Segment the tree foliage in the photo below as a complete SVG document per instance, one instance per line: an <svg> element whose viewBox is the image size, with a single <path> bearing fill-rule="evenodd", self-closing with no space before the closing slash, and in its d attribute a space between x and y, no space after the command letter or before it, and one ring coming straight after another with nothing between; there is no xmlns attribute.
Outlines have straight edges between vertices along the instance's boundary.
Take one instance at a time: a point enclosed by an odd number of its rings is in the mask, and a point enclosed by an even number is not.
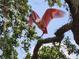
<svg viewBox="0 0 79 59"><path fill-rule="evenodd" d="M41 47L43 48L39 50L38 55L39 53L39 58L42 59L67 59L65 55L63 54L61 54L63 53L59 51L59 46L53 47L46 46L48 47L45 46L43 47Z"/></svg>
<svg viewBox="0 0 79 59"><path fill-rule="evenodd" d="M28 31L29 27L28 29L27 24L27 16L30 10L30 5L28 4L28 0L0 0L0 48L3 52L2 57L0 58L5 59L18 59L17 56L18 55L16 51L15 47L19 46L18 38L21 38L22 36L22 31L26 31L24 32L27 33L27 30L29 34L30 31L32 30L30 30ZM25 33L23 36L27 37L27 36ZM26 44L24 41L23 44Z"/></svg>

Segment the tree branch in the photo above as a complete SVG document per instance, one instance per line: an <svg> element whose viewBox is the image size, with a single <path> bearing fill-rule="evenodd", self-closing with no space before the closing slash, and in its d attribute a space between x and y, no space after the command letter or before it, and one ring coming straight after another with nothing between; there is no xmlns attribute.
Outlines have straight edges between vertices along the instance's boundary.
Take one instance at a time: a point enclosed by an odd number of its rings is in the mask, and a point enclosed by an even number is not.
<svg viewBox="0 0 79 59"><path fill-rule="evenodd" d="M79 45L79 0L65 0L68 4L72 15L73 21L73 28L71 29L73 33L75 42ZM74 2L73 3L73 1L74 1Z"/></svg>
<svg viewBox="0 0 79 59"><path fill-rule="evenodd" d="M61 43L62 38L63 40L64 34L64 33L72 28L72 23L67 23L69 24L66 24L57 30L55 34L56 36L57 37L47 38L43 40L38 40L38 41L34 49L33 54L31 59L38 59L38 52L40 48L43 44L55 42L60 42Z"/></svg>

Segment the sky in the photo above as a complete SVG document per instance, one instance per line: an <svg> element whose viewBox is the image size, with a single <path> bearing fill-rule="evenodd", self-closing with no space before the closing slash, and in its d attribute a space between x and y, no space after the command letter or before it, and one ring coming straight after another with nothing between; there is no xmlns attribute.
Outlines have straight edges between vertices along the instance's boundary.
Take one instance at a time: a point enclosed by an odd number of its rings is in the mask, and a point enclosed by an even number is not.
<svg viewBox="0 0 79 59"><path fill-rule="evenodd" d="M47 30L48 28L48 34L46 34L42 37L44 38L53 37L56 36L54 34L56 31L58 29L62 26L66 24L72 20L69 20L69 13L70 12L66 11L65 7L62 6L61 8L56 5L58 4L55 4L54 7L51 8L54 8L59 9L64 11L65 13L64 17L56 19L53 19L49 24ZM47 2L44 1L46 0L27 0L29 1L29 5L31 5L33 10L37 12L37 13L40 17L41 19L46 9L50 8L47 3ZM21 46L19 47L17 47L16 50L17 50L19 55L18 56L19 59L24 59L26 53L25 52L21 47L23 47ZM73 35L70 29L69 32L68 30L65 34L65 37L69 36L69 38L70 38L72 43L75 44L74 40L73 39ZM36 42L32 41L30 52L33 53L33 50L36 44ZM38 36L41 36L42 32L36 25L36 31ZM68 56L72 59L71 57L76 55L70 55L72 56ZM20 40L19 41L21 42L23 38ZM62 0L62 4L64 1ZM76 57L72 58L75 59L75 58ZM65 51L65 50L64 49L64 51Z"/></svg>

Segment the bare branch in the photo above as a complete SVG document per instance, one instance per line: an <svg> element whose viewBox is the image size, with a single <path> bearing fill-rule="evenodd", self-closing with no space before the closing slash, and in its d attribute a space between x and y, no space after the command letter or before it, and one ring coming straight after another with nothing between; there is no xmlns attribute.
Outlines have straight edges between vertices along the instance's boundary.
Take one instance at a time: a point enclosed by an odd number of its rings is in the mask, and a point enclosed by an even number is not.
<svg viewBox="0 0 79 59"><path fill-rule="evenodd" d="M34 49L33 54L31 59L38 59L38 53L39 49L43 44L56 42L60 42L61 43L62 38L63 40L64 34L64 33L72 28L72 23L69 23L65 25L58 29L55 34L56 36L57 37L47 38L43 40L38 40L38 41Z"/></svg>

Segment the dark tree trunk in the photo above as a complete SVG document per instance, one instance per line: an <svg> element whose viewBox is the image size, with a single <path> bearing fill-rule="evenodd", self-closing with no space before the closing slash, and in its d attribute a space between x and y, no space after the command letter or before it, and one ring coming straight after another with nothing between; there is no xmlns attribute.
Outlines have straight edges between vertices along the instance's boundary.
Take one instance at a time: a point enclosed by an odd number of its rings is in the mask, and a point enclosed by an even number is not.
<svg viewBox="0 0 79 59"><path fill-rule="evenodd" d="M78 7L74 7L74 4L72 4L70 0L65 0L68 4L70 8L70 11L72 15L72 18L73 18L73 26L72 26L72 29L71 29L73 33L74 36L74 39L79 46L79 4ZM75 9L77 8L78 10ZM76 1L77 1L77 0ZM75 3L75 2L74 2Z"/></svg>

